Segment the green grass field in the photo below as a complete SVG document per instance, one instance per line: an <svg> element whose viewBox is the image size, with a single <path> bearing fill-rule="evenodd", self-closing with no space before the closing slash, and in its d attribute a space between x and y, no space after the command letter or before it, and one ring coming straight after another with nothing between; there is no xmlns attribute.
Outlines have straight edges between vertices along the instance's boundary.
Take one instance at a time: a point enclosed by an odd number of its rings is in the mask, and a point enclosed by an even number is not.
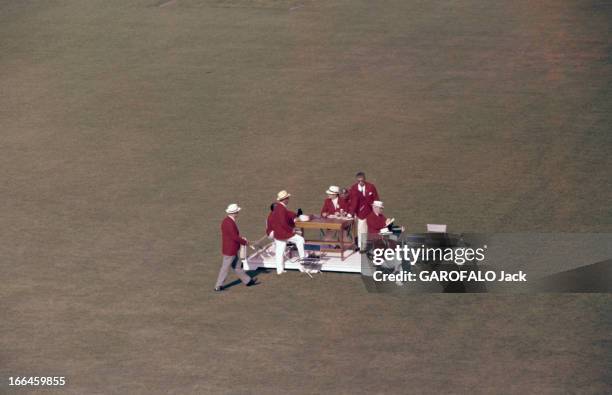
<svg viewBox="0 0 612 395"><path fill-rule="evenodd" d="M69 384L56 392L61 394L354 393L610 393L612 299L607 295L418 295L403 297L367 293L359 275L327 273L314 281L296 273L259 275L262 285L252 288L236 286L221 294L211 292L221 262L219 227L227 203L238 201L243 208L239 223L243 234L253 240L263 236L268 206L281 188L293 193L292 207L318 212L328 184L351 185L355 171L363 170L378 187L388 213L413 232L423 232L427 223L447 223L451 230L469 232L612 232L611 184L612 120L610 25L612 8L606 1L474 1L256 0L0 1L0 263L4 280L0 290L0 392L26 393L7 386L9 376L66 376Z"/></svg>

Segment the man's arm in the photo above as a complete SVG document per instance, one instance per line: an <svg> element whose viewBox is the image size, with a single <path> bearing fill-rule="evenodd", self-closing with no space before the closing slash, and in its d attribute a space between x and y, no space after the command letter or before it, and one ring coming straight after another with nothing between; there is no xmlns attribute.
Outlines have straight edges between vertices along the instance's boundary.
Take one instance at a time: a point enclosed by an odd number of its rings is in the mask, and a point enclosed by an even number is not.
<svg viewBox="0 0 612 395"><path fill-rule="evenodd" d="M328 202L327 198L324 202L323 206L322 206L320 214L324 217L331 213L328 212Z"/></svg>
<svg viewBox="0 0 612 395"><path fill-rule="evenodd" d="M287 210L287 215L286 219L288 226L292 229L294 226L295 228L295 219L297 218L298 214L290 210Z"/></svg>
<svg viewBox="0 0 612 395"><path fill-rule="evenodd" d="M361 195L357 189L353 188L351 188L350 193L350 201L349 199L350 205L350 213L355 214L357 213L359 206L358 208L360 201L360 197Z"/></svg>
<svg viewBox="0 0 612 395"><path fill-rule="evenodd" d="M223 231L224 233L229 235L233 241L237 242L242 245L244 245L248 244L248 240L245 238L240 236L238 228L236 224L234 222L233 226L228 222L224 222L223 227Z"/></svg>
<svg viewBox="0 0 612 395"><path fill-rule="evenodd" d="M377 190L375 186L372 183L373 192L373 196L374 200L380 200L380 198Z"/></svg>

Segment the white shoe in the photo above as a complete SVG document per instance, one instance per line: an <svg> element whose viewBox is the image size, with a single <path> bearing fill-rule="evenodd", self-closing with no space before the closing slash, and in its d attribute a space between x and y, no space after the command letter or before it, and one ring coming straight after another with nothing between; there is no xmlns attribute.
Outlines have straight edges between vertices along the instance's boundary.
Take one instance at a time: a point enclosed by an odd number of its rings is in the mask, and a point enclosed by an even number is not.
<svg viewBox="0 0 612 395"><path fill-rule="evenodd" d="M280 272L277 272L277 275L282 275L280 274L286 273L286 270L284 270Z"/></svg>

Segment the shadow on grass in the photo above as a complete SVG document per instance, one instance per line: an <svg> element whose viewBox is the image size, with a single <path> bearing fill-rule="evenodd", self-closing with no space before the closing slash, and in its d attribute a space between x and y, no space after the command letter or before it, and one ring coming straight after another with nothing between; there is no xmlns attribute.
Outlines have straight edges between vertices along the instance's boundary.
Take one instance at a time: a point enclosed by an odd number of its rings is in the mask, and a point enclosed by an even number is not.
<svg viewBox="0 0 612 395"><path fill-rule="evenodd" d="M258 269L250 271L246 271L246 272L252 279L256 279L260 274L266 274L270 271L269 270L265 268L258 268ZM223 289L226 290L237 285L239 285L242 283L239 279L235 279L235 280L225 285L223 285Z"/></svg>

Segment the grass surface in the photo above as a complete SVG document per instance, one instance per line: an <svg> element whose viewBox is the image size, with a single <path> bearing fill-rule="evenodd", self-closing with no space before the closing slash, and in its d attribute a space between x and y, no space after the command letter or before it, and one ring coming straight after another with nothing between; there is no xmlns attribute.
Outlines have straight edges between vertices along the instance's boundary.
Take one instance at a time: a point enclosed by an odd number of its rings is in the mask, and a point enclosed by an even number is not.
<svg viewBox="0 0 612 395"><path fill-rule="evenodd" d="M293 273L282 276L260 274L262 285L251 289L237 286L220 295L211 292L220 263L218 229L226 204L237 200L244 208L239 222L242 233L253 240L263 235L267 207L280 188L293 193L292 207L317 212L329 184L349 185L356 170L364 170L379 189L389 215L418 233L429 223L447 223L452 230L470 232L540 231L611 232L612 112L609 29L612 13L605 1L486 2L482 1L193 1L0 1L0 219L0 262L4 279L0 292L0 372L5 386L7 376L65 375L70 383L57 393L79 394L196 393L610 393L611 296L607 295L421 295L404 298L366 293L359 276L329 273L312 281Z"/></svg>

